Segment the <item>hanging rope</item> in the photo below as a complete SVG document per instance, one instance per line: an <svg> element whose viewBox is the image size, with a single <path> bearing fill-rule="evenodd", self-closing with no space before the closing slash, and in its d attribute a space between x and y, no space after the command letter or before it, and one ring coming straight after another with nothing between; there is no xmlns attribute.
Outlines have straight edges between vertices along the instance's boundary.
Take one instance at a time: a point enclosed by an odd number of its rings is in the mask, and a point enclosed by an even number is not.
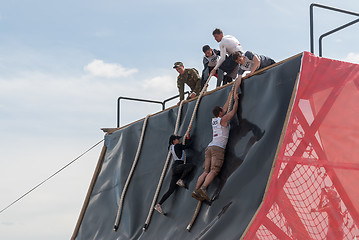
<svg viewBox="0 0 359 240"><path fill-rule="evenodd" d="M203 88L200 93L196 102L195 108L194 108L190 123L189 124L188 128L183 138L183 145L185 142L185 138L189 135L192 128L193 123L194 119L195 116L201 99L204 94L207 90L209 82L212 76L212 74L210 74Z"/></svg>
<svg viewBox="0 0 359 240"><path fill-rule="evenodd" d="M160 190L162 186L163 181L166 174L167 170L171 157L171 150L169 149L168 153L162 172L156 191L152 202L151 205L147 218L144 225L143 230L144 231L146 230L151 219L152 213L153 215L154 206L156 203ZM181 101L180 104L178 111L176 123L174 131L174 135L177 135L177 133L179 126L180 118L182 110L182 106L184 101Z"/></svg>
<svg viewBox="0 0 359 240"><path fill-rule="evenodd" d="M196 208L191 220L186 229L188 230L186 231L190 231L200 211L201 205L202 205L202 201L198 201ZM234 83L231 90L229 104L227 109L227 113L229 113L231 108L232 108L232 103L235 86L235 83Z"/></svg>
<svg viewBox="0 0 359 240"><path fill-rule="evenodd" d="M143 140L145 131L147 124L148 118L151 116L149 115L148 114L144 120L140 139L135 157L130 171L129 176L128 176L122 192L118 210L115 222L114 229L116 232L119 226L122 210L124 200L127 189L133 174L139 157L141 151L142 145Z"/></svg>

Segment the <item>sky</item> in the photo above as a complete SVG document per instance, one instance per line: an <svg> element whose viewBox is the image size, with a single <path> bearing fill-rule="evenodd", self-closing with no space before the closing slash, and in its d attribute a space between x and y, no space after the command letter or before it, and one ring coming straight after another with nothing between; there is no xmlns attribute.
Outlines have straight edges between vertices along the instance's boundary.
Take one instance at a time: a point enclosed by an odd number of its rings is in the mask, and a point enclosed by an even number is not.
<svg viewBox="0 0 359 240"><path fill-rule="evenodd" d="M177 94L176 79L177 73L172 67L174 62L182 61L186 67L194 67L202 72L202 46L207 44L218 49L218 43L212 38L212 31L216 28L221 28L225 34L236 36L244 48L280 61L304 51L310 51L309 30L309 6L311 1L264 0L252 1L202 1L136 0L132 1L112 0L64 0L60 1L36 0L31 1L21 0L6 1L0 0L0 190L0 210L103 139L104 135L100 128L117 126L116 113L117 98L122 96L162 101ZM56 240L69 239L73 232L103 145L101 144L18 202L0 214L0 239ZM323 39L323 57L359 63L359 23ZM317 8L314 12L315 54L318 54L318 36L357 18ZM121 126L161 110L160 105L123 101L121 107ZM359 13L359 0L318 0L317 3ZM167 107L177 103L172 100ZM210 89L215 86L211 82Z"/></svg>

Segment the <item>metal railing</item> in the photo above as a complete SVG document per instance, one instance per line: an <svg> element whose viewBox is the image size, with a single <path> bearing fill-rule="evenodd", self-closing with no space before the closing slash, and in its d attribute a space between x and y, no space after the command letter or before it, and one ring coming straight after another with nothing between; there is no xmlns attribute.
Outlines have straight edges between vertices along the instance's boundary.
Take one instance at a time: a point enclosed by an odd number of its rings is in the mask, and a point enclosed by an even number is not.
<svg viewBox="0 0 359 240"><path fill-rule="evenodd" d="M313 8L316 7L323 8L325 9L343 13L356 16L359 16L359 13L357 13L349 11L331 7L314 3L310 5L310 41L311 53L315 54L314 53L314 40L313 15ZM319 56L322 57L322 42L323 38L336 32L352 25L358 22L359 22L359 18L355 20L341 26L325 33L320 36L319 39Z"/></svg>
<svg viewBox="0 0 359 240"><path fill-rule="evenodd" d="M175 96L168 98L163 101L158 101L146 99L135 98L120 96L117 101L117 128L121 127L120 126L120 116L121 110L120 108L121 104L121 100L126 100L142 102L152 103L157 104L161 104L162 106L162 110L165 110L165 107L166 103L170 101L179 97L181 95L175 95ZM186 91L184 94L188 96L189 95L189 91Z"/></svg>

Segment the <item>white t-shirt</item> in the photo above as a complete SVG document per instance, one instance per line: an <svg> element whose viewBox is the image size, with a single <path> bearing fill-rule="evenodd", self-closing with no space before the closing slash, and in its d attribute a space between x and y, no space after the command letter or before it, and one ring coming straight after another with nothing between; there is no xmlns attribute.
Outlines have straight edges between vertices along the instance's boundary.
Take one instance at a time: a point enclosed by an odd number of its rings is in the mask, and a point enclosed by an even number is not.
<svg viewBox="0 0 359 240"><path fill-rule="evenodd" d="M182 155L180 159L176 154L174 149L175 145L172 144L170 147L170 148L173 158L174 161L179 160L184 161L184 155L185 157L184 150L182 150Z"/></svg>
<svg viewBox="0 0 359 240"><path fill-rule="evenodd" d="M228 141L229 133L229 124L228 122L228 126L223 126L220 124L221 120L220 116L216 118L212 118L213 139L209 144L208 146L217 146L225 149Z"/></svg>
<svg viewBox="0 0 359 240"><path fill-rule="evenodd" d="M221 65L225 59L226 55L226 53L230 55L238 51L244 52L243 51L242 47L237 39L233 36L229 35L225 35L219 44L220 50L220 59L217 63L214 69L217 70Z"/></svg>

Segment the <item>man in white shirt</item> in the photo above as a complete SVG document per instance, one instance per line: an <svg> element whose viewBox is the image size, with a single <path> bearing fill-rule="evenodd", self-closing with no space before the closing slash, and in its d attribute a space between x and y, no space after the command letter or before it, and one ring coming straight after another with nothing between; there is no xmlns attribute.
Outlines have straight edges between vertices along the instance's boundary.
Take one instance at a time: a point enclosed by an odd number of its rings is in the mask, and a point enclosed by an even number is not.
<svg viewBox="0 0 359 240"><path fill-rule="evenodd" d="M226 71L227 75L233 79L235 78L239 69L239 65L232 59L231 55L238 51L243 52L242 46L241 46L239 42L234 36L228 35L223 35L223 33L221 29L216 28L213 32L213 35L216 41L219 42L220 52L220 58L213 70L212 69L211 73L213 76L218 68L222 69L225 73Z"/></svg>
<svg viewBox="0 0 359 240"><path fill-rule="evenodd" d="M192 193L192 197L196 199L201 201L205 200L209 200L206 190L209 184L211 183L221 170L224 160L225 149L228 141L230 125L229 126L229 121L233 118L237 111L238 105L238 93L234 93L234 103L233 107L231 111L227 113L228 108L230 99L233 92L231 91L228 97L226 102L223 107L216 106L213 109L214 118L212 118L213 138L209 144L205 152L204 171L198 179L195 190Z"/></svg>

